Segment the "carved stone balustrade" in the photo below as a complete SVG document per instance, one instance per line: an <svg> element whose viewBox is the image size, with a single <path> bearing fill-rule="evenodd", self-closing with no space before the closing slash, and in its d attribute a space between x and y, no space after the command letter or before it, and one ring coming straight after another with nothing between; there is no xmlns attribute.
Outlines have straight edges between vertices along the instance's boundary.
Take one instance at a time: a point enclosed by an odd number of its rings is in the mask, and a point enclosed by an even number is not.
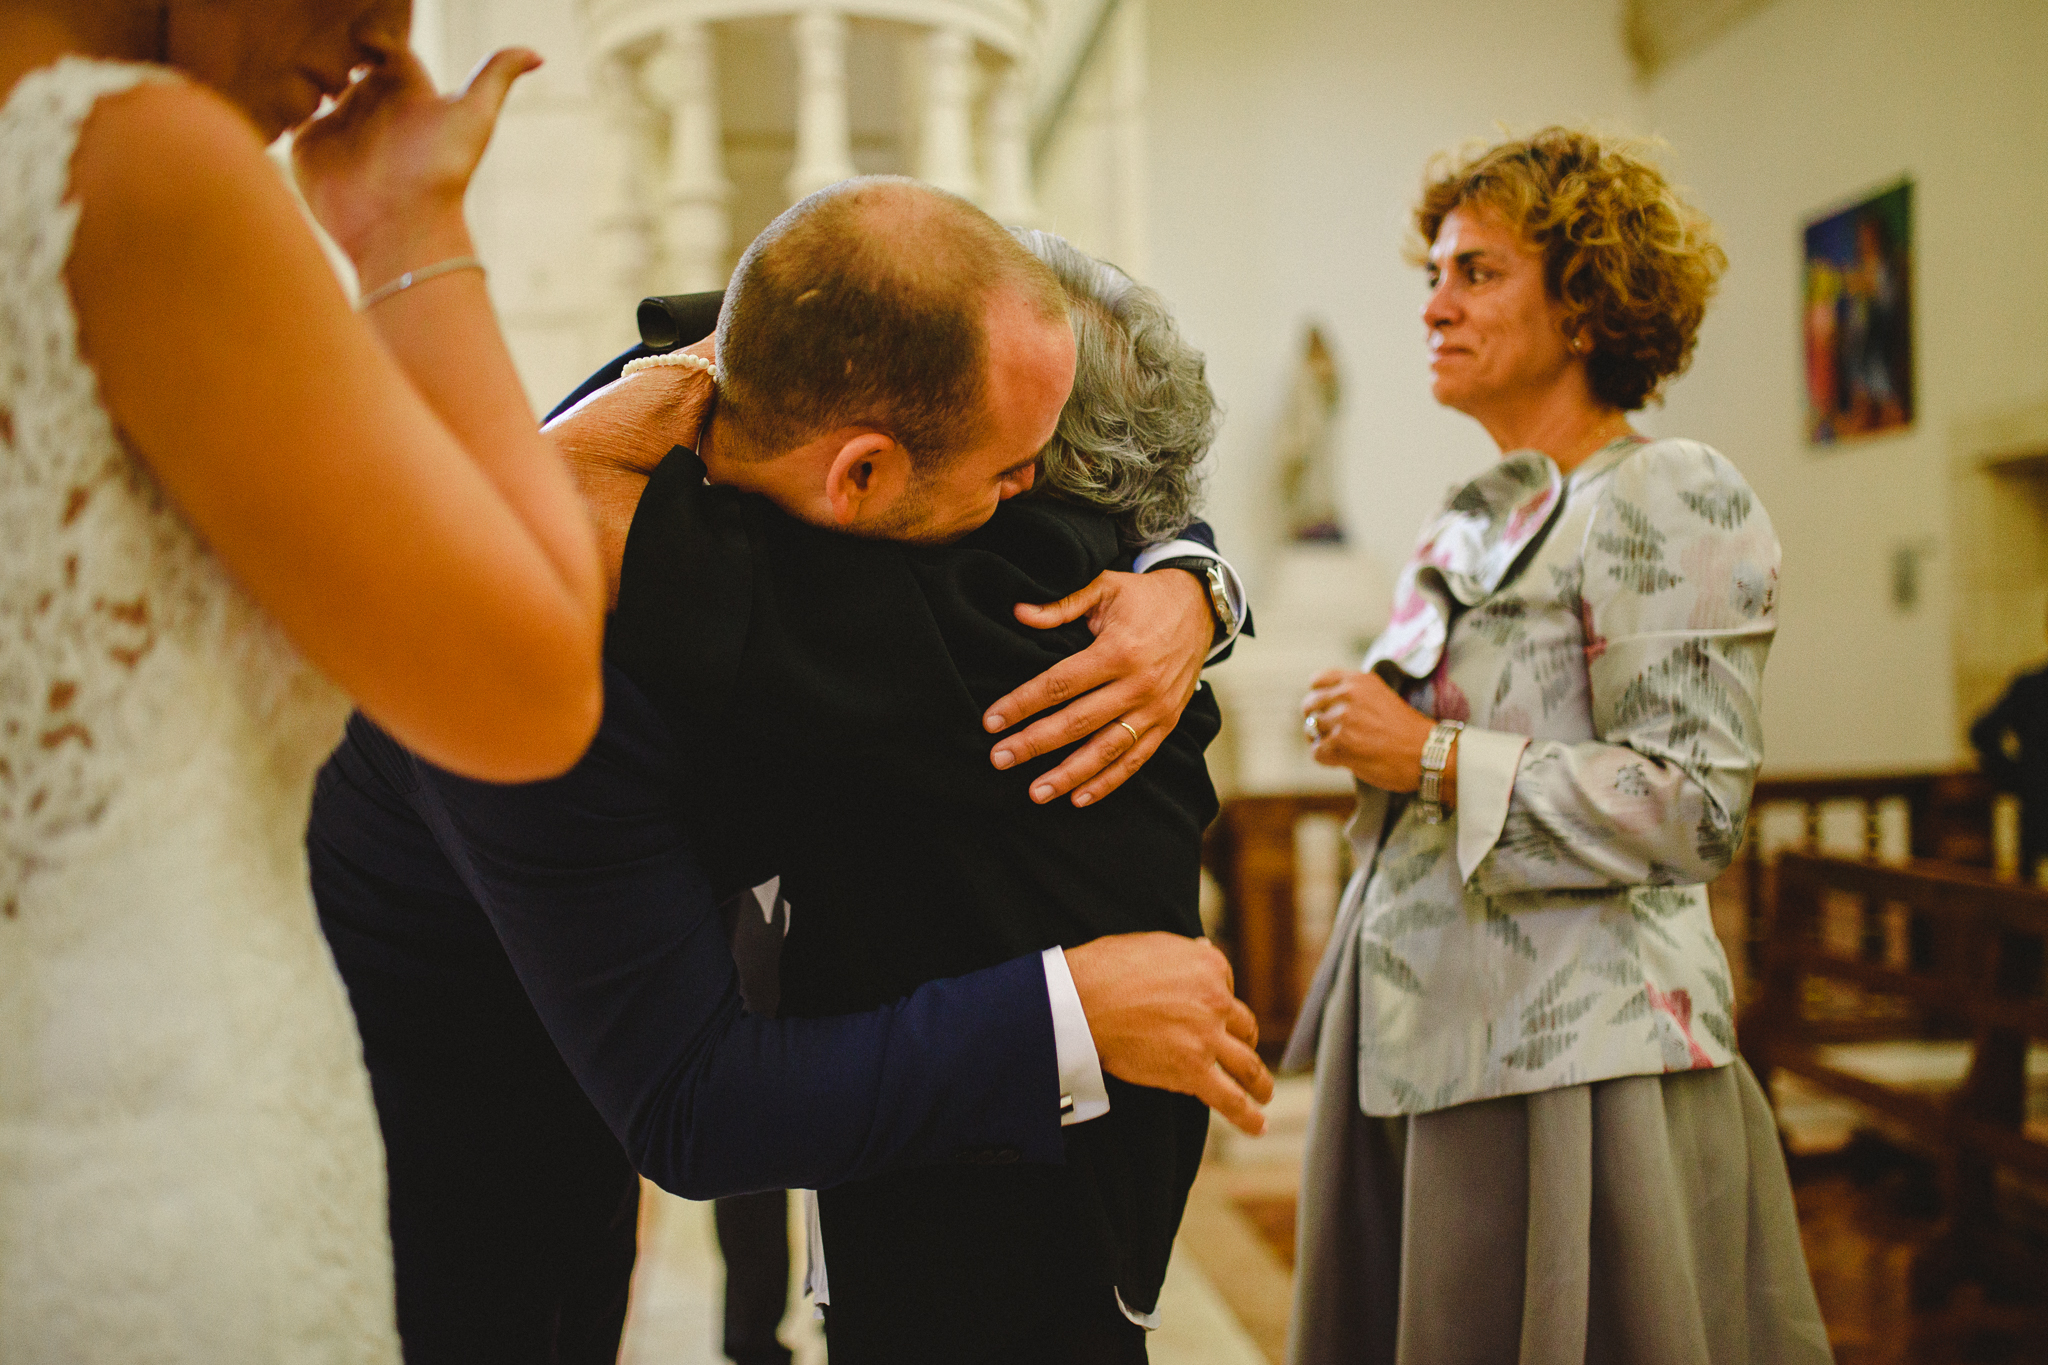
<svg viewBox="0 0 2048 1365"><path fill-rule="evenodd" d="M896 37L914 108L904 108L897 169L980 203L1005 222L1029 222L1034 216L1028 122L1029 74L1039 36L1039 0L864 0L822 4L783 0L584 0L582 14L611 145L597 152L606 162L607 201L600 210L597 248L610 293L621 297L722 287L737 247L761 224L759 217L735 231L735 185L729 176L720 101L721 84L759 78L759 73L720 70L719 28L734 23L780 25L794 69L787 118L795 153L778 187L784 204L857 173L855 125L849 106L850 31L855 23L886 24Z"/></svg>

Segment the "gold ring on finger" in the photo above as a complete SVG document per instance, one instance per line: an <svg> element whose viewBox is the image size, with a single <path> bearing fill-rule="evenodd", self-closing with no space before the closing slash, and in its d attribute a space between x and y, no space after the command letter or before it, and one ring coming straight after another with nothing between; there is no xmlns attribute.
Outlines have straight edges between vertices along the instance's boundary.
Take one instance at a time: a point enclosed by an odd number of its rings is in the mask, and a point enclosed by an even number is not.
<svg viewBox="0 0 2048 1365"><path fill-rule="evenodd" d="M1118 720L1116 723L1127 731L1132 736L1134 748L1140 739L1139 732L1122 720Z"/></svg>
<svg viewBox="0 0 2048 1365"><path fill-rule="evenodd" d="M1319 745L1323 738L1320 728L1320 720L1319 713L1312 712L1304 717L1304 730L1307 741L1312 745Z"/></svg>

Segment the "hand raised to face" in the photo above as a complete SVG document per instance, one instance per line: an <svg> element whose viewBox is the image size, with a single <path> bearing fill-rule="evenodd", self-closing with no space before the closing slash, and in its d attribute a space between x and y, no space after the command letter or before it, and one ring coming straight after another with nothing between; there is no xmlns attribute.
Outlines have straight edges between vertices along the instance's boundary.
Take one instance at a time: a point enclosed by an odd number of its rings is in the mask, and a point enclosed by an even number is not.
<svg viewBox="0 0 2048 1365"><path fill-rule="evenodd" d="M440 96L416 55L401 48L343 91L332 110L302 126L293 142L294 169L300 188L317 219L355 263L368 289L401 272L430 264L450 248L446 241L460 227L463 195L491 137L498 116L515 80L540 66L540 56L524 49L503 49L483 64L459 96Z"/></svg>

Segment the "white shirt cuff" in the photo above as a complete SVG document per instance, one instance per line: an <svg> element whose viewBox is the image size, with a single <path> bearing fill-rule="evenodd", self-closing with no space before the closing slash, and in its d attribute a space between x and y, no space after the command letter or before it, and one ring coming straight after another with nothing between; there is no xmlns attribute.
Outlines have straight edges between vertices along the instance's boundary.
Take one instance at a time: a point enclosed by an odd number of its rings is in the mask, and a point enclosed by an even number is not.
<svg viewBox="0 0 2048 1365"><path fill-rule="evenodd" d="M1458 733L1457 746L1456 852L1461 881L1469 881L1478 865L1495 846L1503 829L1521 756L1530 741L1526 736L1466 727Z"/></svg>
<svg viewBox="0 0 2048 1365"><path fill-rule="evenodd" d="M1180 539L1147 547L1137 555L1133 566L1135 572L1142 573L1164 560L1187 557L1197 557L1213 560L1219 565L1224 583L1224 590L1231 606L1235 622L1231 631L1215 644L1207 657L1212 658L1230 645L1234 641L1246 615L1248 599L1241 580L1229 562L1215 550L1197 541Z"/></svg>
<svg viewBox="0 0 2048 1365"><path fill-rule="evenodd" d="M1063 1126L1089 1121L1109 1112L1110 1103L1092 1034L1062 949L1055 946L1044 951L1042 957L1054 1029Z"/></svg>

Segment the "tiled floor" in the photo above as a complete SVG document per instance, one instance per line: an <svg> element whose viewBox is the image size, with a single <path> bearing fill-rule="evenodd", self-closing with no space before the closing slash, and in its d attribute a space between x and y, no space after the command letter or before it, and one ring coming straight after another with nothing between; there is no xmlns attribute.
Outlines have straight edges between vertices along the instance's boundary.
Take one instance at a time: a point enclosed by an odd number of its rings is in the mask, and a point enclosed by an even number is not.
<svg viewBox="0 0 2048 1365"><path fill-rule="evenodd" d="M2048 1365L2048 1290L2034 1303L1997 1302L1966 1288L1937 1310L1914 1310L1909 1272L1916 1252L1936 1235L1932 1175L1910 1158L1865 1140L1842 1150L1869 1114L1793 1080L1779 1084L1774 1095L1795 1157L1795 1189L1806 1250L1840 1365ZM1207 1163L1193 1191L1162 1303L1163 1327L1149 1342L1154 1365L1277 1365L1282 1360L1291 1295L1295 1194L1309 1098L1306 1080L1285 1080L1269 1111L1270 1135L1255 1142L1217 1127ZM643 1252L621 1365L716 1365L720 1277L709 1208L650 1192L642 1234ZM1967 1058L1954 1044L1891 1044L1844 1049L1837 1059L1888 1083L1940 1087L1955 1083ZM802 1365L824 1365L824 1344L807 1306L794 1295L783 1331ZM2037 1124L2048 1065L2046 1054L2033 1058Z"/></svg>
<svg viewBox="0 0 2048 1365"><path fill-rule="evenodd" d="M641 1233L641 1253L620 1365L716 1365L724 1359L718 1350L722 1271L716 1249L710 1206L667 1196L647 1186ZM1161 1298L1161 1326L1148 1342L1153 1365L1268 1365L1268 1361L1212 1285L1199 1260L1183 1245L1177 1252ZM791 1307L781 1332L800 1365L825 1365L825 1346L810 1308L793 1289ZM801 1229L793 1228L793 1245L801 1248Z"/></svg>

